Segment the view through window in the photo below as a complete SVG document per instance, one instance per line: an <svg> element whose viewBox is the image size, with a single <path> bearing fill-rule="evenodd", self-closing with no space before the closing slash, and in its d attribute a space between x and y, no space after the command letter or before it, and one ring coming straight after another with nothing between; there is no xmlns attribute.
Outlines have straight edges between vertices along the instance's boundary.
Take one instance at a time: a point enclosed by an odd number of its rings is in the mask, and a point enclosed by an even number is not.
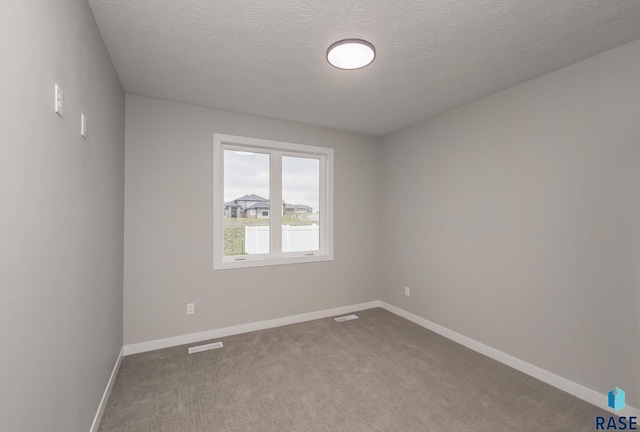
<svg viewBox="0 0 640 432"><path fill-rule="evenodd" d="M319 251L320 227L320 192L319 188L320 170L320 159L284 156L282 160L282 195L284 202L284 213L282 227L282 252Z"/></svg>
<svg viewBox="0 0 640 432"><path fill-rule="evenodd" d="M223 239L220 249L213 252L219 262L231 263L252 260L316 256L332 260L330 212L332 149L236 137L229 143L224 143L221 135L214 152L219 158L217 166L223 173L220 183L214 184L215 195L220 202L214 223L219 230L214 229ZM234 266L220 265L220 269Z"/></svg>
<svg viewBox="0 0 640 432"><path fill-rule="evenodd" d="M269 234L269 215L270 203L269 199L270 161L270 154L244 151L224 150L224 252L226 256L243 255L249 253L268 253L270 241ZM246 233L249 228L254 235L251 244L247 244Z"/></svg>

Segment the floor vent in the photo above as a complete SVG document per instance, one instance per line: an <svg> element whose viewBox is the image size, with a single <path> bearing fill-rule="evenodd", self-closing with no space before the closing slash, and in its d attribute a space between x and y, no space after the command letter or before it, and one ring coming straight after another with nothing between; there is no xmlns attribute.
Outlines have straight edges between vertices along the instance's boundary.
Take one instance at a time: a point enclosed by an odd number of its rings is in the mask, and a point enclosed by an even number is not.
<svg viewBox="0 0 640 432"><path fill-rule="evenodd" d="M223 347L223 343L221 342L214 342L216 343L207 344L199 346L189 348L188 353L189 351L189 354L201 352L209 350L218 349Z"/></svg>
<svg viewBox="0 0 640 432"><path fill-rule="evenodd" d="M360 318L356 315L352 314L353 315L349 315L341 317L335 318L335 321L340 322L342 322L356 319Z"/></svg>

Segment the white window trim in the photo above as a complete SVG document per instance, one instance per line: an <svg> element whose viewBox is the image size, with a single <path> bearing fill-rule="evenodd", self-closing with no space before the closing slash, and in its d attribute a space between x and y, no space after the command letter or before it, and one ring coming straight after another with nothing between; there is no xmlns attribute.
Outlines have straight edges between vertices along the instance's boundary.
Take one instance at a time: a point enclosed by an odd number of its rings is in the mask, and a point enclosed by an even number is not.
<svg viewBox="0 0 640 432"><path fill-rule="evenodd" d="M329 148L214 133L213 149L213 228L214 270L316 262L333 260L333 226L334 222L333 211L333 149ZM223 153L224 149L249 150L264 149L276 156L311 156L320 158L320 203L322 223L320 231L320 251L282 253L282 232L278 228L270 236L270 254L260 254L224 257L224 162ZM276 211L282 204L282 157L270 157L270 226L282 226L281 211Z"/></svg>

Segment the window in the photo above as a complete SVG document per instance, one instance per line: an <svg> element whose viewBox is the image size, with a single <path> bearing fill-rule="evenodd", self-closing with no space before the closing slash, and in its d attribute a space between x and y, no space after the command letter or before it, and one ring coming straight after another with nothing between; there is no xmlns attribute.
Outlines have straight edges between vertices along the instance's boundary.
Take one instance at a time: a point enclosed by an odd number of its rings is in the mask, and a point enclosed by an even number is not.
<svg viewBox="0 0 640 432"><path fill-rule="evenodd" d="M333 149L219 134L214 135L214 270L332 260L333 256Z"/></svg>

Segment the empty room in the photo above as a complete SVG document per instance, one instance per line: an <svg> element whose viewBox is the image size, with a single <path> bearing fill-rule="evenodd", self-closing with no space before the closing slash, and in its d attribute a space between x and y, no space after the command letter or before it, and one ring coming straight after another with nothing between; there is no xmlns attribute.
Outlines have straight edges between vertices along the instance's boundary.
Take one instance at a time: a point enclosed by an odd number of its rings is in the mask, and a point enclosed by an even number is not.
<svg viewBox="0 0 640 432"><path fill-rule="evenodd" d="M640 430L640 2L636 0L333 0L329 1L261 0L4 0L0 17L1 77L0 128L0 432L358 432L471 432Z"/></svg>

